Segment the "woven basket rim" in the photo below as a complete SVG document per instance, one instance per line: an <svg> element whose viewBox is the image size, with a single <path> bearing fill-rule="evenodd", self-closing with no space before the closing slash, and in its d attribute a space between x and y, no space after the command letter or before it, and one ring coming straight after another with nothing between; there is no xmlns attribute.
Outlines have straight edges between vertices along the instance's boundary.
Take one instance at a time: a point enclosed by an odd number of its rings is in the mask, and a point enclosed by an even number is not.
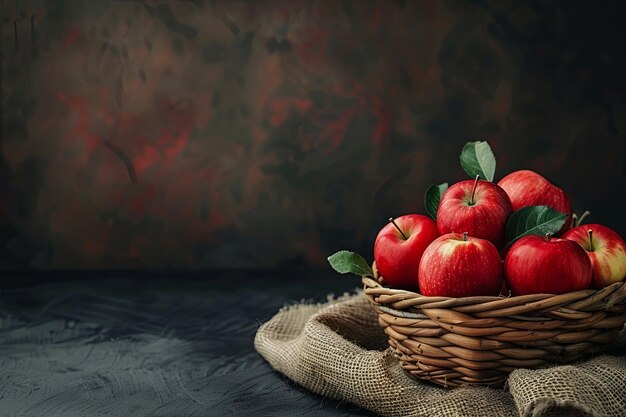
<svg viewBox="0 0 626 417"><path fill-rule="evenodd" d="M376 304L385 305L399 313L407 308L419 309L424 308L453 309L467 313L489 314L490 317L498 316L502 317L523 316L527 313L541 311L548 311L558 309L565 314L587 311L595 311L608 308L623 301L626 296L626 286L624 281L617 282L598 290L590 289L576 291L560 294L534 294L515 296L478 296L462 297L426 296L414 291L385 287L371 277L361 276L365 294Z"/></svg>
<svg viewBox="0 0 626 417"><path fill-rule="evenodd" d="M545 293L540 293L516 296L512 295L506 296L502 295L492 296L478 296L458 297L436 296L427 296L418 292L404 289L392 288L381 284L372 277L368 276L362 276L362 283L370 288L381 288L386 290L391 293L398 294L403 294L420 297L428 300L431 302L436 302L452 300L467 301L473 304L480 302L487 302L513 298L520 299L525 298L533 301L539 298L546 298L561 295L574 294L587 296L595 294L608 288L613 288L617 289L626 283L625 281L619 281L601 289L585 289L561 294Z"/></svg>

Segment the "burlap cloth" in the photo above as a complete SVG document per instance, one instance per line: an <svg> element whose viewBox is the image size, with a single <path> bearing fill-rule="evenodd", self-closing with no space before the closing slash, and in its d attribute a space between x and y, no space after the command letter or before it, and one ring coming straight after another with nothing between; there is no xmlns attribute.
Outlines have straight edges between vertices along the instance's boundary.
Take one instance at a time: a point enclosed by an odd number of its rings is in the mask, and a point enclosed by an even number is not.
<svg viewBox="0 0 626 417"><path fill-rule="evenodd" d="M404 372L387 347L386 336L378 325L376 315L362 293L354 295L346 295L338 299L330 299L327 303L314 305L305 303L285 307L258 329L255 339L255 348L275 369L297 383L316 393L339 400L350 402L384 416L531 416L626 416L626 357L619 354L626 343L621 339L616 356L604 355L582 363L539 370L516 370L510 376L505 388L468 387L448 390L414 379Z"/></svg>

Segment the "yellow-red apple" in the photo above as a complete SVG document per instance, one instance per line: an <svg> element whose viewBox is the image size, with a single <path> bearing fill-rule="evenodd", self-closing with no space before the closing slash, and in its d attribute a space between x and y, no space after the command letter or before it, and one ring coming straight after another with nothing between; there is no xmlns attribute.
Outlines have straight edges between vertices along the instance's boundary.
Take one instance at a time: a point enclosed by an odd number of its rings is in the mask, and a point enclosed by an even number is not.
<svg viewBox="0 0 626 417"><path fill-rule="evenodd" d="M593 271L592 282L592 287L599 289L616 282L622 281L626 276L626 244L623 238L615 231L605 226L598 224L588 224L576 227L566 232L562 237L573 241L579 244L586 252L591 262Z"/></svg>

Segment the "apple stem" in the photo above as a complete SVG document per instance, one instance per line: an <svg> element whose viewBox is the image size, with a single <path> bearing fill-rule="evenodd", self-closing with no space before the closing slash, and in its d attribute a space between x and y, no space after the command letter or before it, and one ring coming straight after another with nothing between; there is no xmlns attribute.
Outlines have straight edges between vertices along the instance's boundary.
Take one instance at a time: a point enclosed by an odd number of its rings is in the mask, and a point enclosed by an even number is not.
<svg viewBox="0 0 626 417"><path fill-rule="evenodd" d="M570 224L570 228L572 228L576 227L576 225L578 217L576 213L573 213L572 216Z"/></svg>
<svg viewBox="0 0 626 417"><path fill-rule="evenodd" d="M400 228L395 222L393 217L390 217L389 220L396 228L398 230L405 240L409 239L407 237Z"/></svg>
<svg viewBox="0 0 626 417"><path fill-rule="evenodd" d="M593 231L592 229L588 229L587 233L588 233L590 249L590 251L594 251L593 238Z"/></svg>
<svg viewBox="0 0 626 417"><path fill-rule="evenodd" d="M580 226L585 218L590 215L590 213L589 211L585 211L577 220L575 224L575 226Z"/></svg>
<svg viewBox="0 0 626 417"><path fill-rule="evenodd" d="M475 181L473 187L471 197L469 203L469 205L473 205L475 204L474 199L474 197L477 186L479 179L479 175L476 175Z"/></svg>
<svg viewBox="0 0 626 417"><path fill-rule="evenodd" d="M464 240L462 241L467 241L468 233L469 232L464 232L463 235L462 239Z"/></svg>
<svg viewBox="0 0 626 417"><path fill-rule="evenodd" d="M552 236L552 233L549 232L545 234L545 239L546 241L550 241Z"/></svg>

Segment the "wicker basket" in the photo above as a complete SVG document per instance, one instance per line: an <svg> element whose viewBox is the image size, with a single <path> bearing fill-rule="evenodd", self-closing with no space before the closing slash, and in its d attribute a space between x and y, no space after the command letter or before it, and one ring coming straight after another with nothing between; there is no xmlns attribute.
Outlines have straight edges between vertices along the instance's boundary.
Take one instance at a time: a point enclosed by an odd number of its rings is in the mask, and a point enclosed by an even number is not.
<svg viewBox="0 0 626 417"><path fill-rule="evenodd" d="M615 341L626 320L626 285L622 282L613 284L601 290L584 290L559 295L539 294L510 297L480 296L463 298L429 297L410 291L386 288L373 279L363 276L364 293L378 314L378 322L388 336L388 342L403 368L415 377L447 387L466 385L501 386L515 368L537 368L556 363L572 362L603 352L607 344Z"/></svg>

